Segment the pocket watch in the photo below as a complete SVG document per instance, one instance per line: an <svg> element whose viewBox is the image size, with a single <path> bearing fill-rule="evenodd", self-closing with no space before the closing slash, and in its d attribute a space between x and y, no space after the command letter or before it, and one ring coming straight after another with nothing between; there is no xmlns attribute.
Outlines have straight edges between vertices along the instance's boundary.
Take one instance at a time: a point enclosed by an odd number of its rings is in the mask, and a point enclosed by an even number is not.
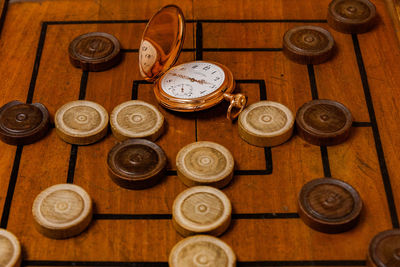
<svg viewBox="0 0 400 267"><path fill-rule="evenodd" d="M139 50L139 69L141 74L146 81L154 82L154 94L159 103L164 107L171 110L182 112L191 112L203 110L216 105L225 99L230 102L227 113L227 118L231 120L235 119L244 108L248 99L242 94L232 94L235 88L235 82L231 71L225 66L219 63L210 61L193 61L173 66L177 60L183 45L185 30L185 23L183 14L180 8L174 5L167 5L159 10L149 21L144 31ZM233 111L234 108L238 110Z"/></svg>

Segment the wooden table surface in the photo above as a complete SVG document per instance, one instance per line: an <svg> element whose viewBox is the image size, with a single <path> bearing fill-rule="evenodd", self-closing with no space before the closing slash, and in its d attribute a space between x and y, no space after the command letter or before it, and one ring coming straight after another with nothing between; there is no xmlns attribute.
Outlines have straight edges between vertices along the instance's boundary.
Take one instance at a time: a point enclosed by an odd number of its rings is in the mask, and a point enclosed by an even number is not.
<svg viewBox="0 0 400 267"><path fill-rule="evenodd" d="M158 185L146 190L135 191L119 188L107 175L106 157L108 152L118 141L110 134L98 143L87 146L69 145L58 138L53 128L45 138L34 144L18 147L0 143L0 226L13 232L23 244L23 266L165 266L172 247L182 238L174 229L171 222L171 209L174 198L186 188L176 176L175 156L181 147L197 140L213 141L228 147L235 159L235 175L232 182L223 190L231 200L234 214L231 226L221 238L234 248L240 266L364 266L369 241L377 232L399 227L400 199L400 122L400 51L393 24L384 1L374 1L380 20L370 32L358 35L341 34L331 29L325 21L329 0L272 0L258 1L244 0L218 1L183 0L178 3L186 17L186 38L179 62L201 59L220 62L231 69L238 84L237 91L247 94L250 104L265 99L281 102L295 112L304 103L312 99L331 99L341 102L349 108L355 119L349 139L344 144L328 147L310 145L295 135L285 144L272 148L256 148L239 139L236 124L225 120L226 104L221 104L207 111L189 114L174 113L157 106L167 120L167 132L156 142L166 151L169 162L168 176ZM136 98L157 105L152 88L139 74L137 49L147 20L161 7L172 1L84 0L66 1L11 1L8 6L0 40L1 105L13 100L42 103L47 106L53 120L56 110L68 101L83 99L99 102L109 113L117 104ZM306 182L323 176L339 178L351 184L358 190L365 205L360 223L351 231L340 234L323 234L310 229L299 219L296 206L298 192ZM78 237L63 240L53 240L42 236L34 229L31 207L36 194L52 185L67 182L82 186L92 197L95 203L95 215L90 227ZM113 69L96 73L83 72L69 64L67 48L71 40L78 35L94 31L113 33L120 41L125 53L122 62ZM283 34L287 29L299 25L318 25L330 30L336 42L337 52L331 60L319 65L300 65L287 60L281 51Z"/></svg>

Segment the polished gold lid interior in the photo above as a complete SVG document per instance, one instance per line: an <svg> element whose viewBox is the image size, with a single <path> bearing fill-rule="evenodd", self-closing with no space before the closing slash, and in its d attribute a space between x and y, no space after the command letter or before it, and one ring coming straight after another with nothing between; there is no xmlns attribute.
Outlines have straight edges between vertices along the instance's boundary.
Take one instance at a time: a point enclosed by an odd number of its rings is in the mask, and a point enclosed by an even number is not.
<svg viewBox="0 0 400 267"><path fill-rule="evenodd" d="M149 21L144 31L139 50L139 71L146 81L154 81L157 79L171 67L172 67L178 58L183 44L185 29L185 23L183 14L180 8L174 5L167 5L159 10Z"/></svg>

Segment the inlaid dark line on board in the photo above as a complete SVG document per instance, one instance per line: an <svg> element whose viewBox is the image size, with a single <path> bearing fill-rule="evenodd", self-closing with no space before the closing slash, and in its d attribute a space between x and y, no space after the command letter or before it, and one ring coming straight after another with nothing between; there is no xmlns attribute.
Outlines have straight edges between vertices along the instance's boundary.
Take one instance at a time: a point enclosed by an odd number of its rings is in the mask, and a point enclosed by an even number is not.
<svg viewBox="0 0 400 267"><path fill-rule="evenodd" d="M172 219L172 214L93 214L93 219L100 220L168 220ZM236 219L240 220L245 219L296 219L300 218L298 213L238 213L236 214L232 214L232 219Z"/></svg>
<svg viewBox="0 0 400 267"><path fill-rule="evenodd" d="M196 43L195 52L196 50L195 60L203 60L203 36L202 23L198 22L196 24Z"/></svg>
<svg viewBox="0 0 400 267"><path fill-rule="evenodd" d="M312 64L308 64L307 66L309 79L311 91L313 101L314 100L318 99L318 92L317 88L315 75L314 68Z"/></svg>
<svg viewBox="0 0 400 267"><path fill-rule="evenodd" d="M57 261L37 260L27 260L29 261L24 261L22 262L22 266L120 266L143 267L161 267L168 266L168 262L132 262L110 261L95 261L97 262L91 261Z"/></svg>
<svg viewBox="0 0 400 267"><path fill-rule="evenodd" d="M275 19L271 20L265 19L256 19L250 20L252 19L220 20L194 20L190 19L184 21L187 23L199 23L197 22L204 23L327 23L327 20L323 19ZM45 21L46 24L51 25L59 25L80 24L117 24L122 23L120 24L129 23L147 23L149 20L78 20L74 21Z"/></svg>
<svg viewBox="0 0 400 267"><path fill-rule="evenodd" d="M167 171L166 175L169 176L177 176L177 171L175 170L167 170Z"/></svg>
<svg viewBox="0 0 400 267"><path fill-rule="evenodd" d="M331 172L330 167L328 154L327 147L325 146L320 146L321 155L323 167L324 175L324 177L331 177Z"/></svg>
<svg viewBox="0 0 400 267"><path fill-rule="evenodd" d="M367 74L366 72L364 63L357 35L352 33L352 39L360 75L363 87L364 93L369 115L371 121L374 140L380 168L382 178L386 195L391 218L393 228L400 228L397 212L396 206L393 195L393 192L387 167L383 149L375 113L372 98L370 91Z"/></svg>
<svg viewBox="0 0 400 267"><path fill-rule="evenodd" d="M16 184L18 176L19 168L23 149L23 145L18 145L15 154L12 168L9 181L8 188L4 204L3 209L2 215L0 223L0 228L2 228L6 229L7 227L9 215Z"/></svg>
<svg viewBox="0 0 400 267"><path fill-rule="evenodd" d="M121 266L144 267L161 267L168 266L168 262L133 262L111 261L59 261L37 260L25 260L22 262L22 266ZM366 266L366 260L305 260L303 261L238 261L237 264L238 267L263 266Z"/></svg>
<svg viewBox="0 0 400 267"><path fill-rule="evenodd" d="M81 81L80 83L79 98L77 99L82 100L84 100L86 95L86 91L88 79L89 72L87 71L82 71Z"/></svg>
<svg viewBox="0 0 400 267"><path fill-rule="evenodd" d="M282 48L203 48L203 51L206 52L277 52L282 51Z"/></svg>
<svg viewBox="0 0 400 267"><path fill-rule="evenodd" d="M237 266L243 267L258 266L366 266L366 261L364 260L309 260L306 260L302 261L249 261L237 262Z"/></svg>
<svg viewBox="0 0 400 267"><path fill-rule="evenodd" d="M73 144L71 145L71 149L69 163L67 177L67 183L71 183L72 184L74 180L75 169L76 165L78 150L78 146Z"/></svg>
<svg viewBox="0 0 400 267"><path fill-rule="evenodd" d="M32 103L35 87L39 69L41 58L43 51L46 36L47 28L47 23L43 22L42 24L41 31L38 43L35 60L33 69L27 97L26 102L27 103Z"/></svg>
<svg viewBox="0 0 400 267"><path fill-rule="evenodd" d="M9 0L5 0L3 3L3 6L0 18L0 34L1 34L4 24L5 21L8 8Z"/></svg>
<svg viewBox="0 0 400 267"><path fill-rule="evenodd" d="M352 126L353 127L372 127L372 126L371 122L363 122L353 121Z"/></svg>

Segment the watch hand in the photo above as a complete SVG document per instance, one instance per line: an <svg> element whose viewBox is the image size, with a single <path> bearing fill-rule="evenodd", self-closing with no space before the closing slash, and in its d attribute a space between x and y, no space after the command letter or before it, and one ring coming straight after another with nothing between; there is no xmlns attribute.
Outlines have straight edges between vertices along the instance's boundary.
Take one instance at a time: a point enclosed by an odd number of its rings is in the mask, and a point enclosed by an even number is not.
<svg viewBox="0 0 400 267"><path fill-rule="evenodd" d="M194 78L190 77L180 74L172 73L172 76L174 76L184 79L190 80L192 82L196 82L202 84L212 84L208 82L203 79L202 80L198 80Z"/></svg>

